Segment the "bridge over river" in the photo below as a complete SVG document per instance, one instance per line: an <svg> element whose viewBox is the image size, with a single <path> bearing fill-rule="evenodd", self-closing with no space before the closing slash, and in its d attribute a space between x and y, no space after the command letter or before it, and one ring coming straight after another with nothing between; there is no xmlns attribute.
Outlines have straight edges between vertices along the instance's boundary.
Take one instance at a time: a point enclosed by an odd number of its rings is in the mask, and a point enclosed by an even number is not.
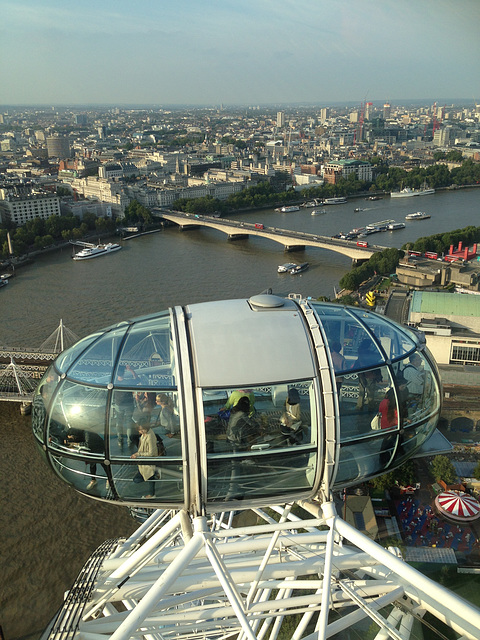
<svg viewBox="0 0 480 640"><path fill-rule="evenodd" d="M215 217L178 212L157 210L155 215L178 225L183 229L205 227L216 229L226 234L229 240L235 240L254 235L269 239L282 245L285 251L301 250L308 246L331 250L349 257L354 261L365 261L375 253L383 251L386 247L374 245L363 247L358 246L356 241L345 240L295 231L272 227L267 227L263 225Z"/></svg>

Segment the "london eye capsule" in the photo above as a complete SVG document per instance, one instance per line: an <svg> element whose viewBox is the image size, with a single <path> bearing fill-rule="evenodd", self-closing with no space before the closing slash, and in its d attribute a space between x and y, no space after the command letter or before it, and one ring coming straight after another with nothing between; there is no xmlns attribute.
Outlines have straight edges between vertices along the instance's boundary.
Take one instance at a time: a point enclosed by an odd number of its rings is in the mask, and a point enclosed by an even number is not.
<svg viewBox="0 0 480 640"><path fill-rule="evenodd" d="M34 435L55 472L79 491L94 498L130 505L185 509L198 513L282 503L309 498L360 483L397 467L411 457L432 434L440 413L440 387L437 369L423 342L416 333L370 311L303 299L298 296L281 297L263 294L247 299L199 303L123 322L88 336L62 353L48 370L37 388L33 404L32 420Z"/></svg>

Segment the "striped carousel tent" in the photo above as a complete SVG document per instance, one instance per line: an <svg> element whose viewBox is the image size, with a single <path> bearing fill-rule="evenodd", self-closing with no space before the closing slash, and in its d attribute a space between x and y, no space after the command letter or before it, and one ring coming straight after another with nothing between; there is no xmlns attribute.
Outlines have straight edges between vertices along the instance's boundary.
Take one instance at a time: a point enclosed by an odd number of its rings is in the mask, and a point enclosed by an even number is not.
<svg viewBox="0 0 480 640"><path fill-rule="evenodd" d="M480 516L480 503L473 497L461 491L448 490L438 495L435 500L436 506L440 514L457 521L472 521Z"/></svg>

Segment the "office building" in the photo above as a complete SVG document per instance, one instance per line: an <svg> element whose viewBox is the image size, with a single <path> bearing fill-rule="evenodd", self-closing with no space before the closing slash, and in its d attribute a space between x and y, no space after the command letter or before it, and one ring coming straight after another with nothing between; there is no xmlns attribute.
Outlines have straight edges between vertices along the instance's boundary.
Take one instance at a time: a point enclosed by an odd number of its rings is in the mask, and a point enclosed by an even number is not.
<svg viewBox="0 0 480 640"><path fill-rule="evenodd" d="M56 134L47 137L47 145L48 157L52 157L64 159L70 157L70 152L69 139L65 136Z"/></svg>

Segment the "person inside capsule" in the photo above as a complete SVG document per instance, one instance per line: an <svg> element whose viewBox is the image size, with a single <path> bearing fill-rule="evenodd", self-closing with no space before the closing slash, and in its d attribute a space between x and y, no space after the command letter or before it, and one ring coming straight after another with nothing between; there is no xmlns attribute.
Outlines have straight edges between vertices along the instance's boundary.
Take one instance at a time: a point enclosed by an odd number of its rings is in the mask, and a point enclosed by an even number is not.
<svg viewBox="0 0 480 640"><path fill-rule="evenodd" d="M290 297L263 295L244 300L230 300L195 304L123 322L84 338L61 354L49 370L34 399L32 424L35 437L54 472L81 492L94 498L136 505L147 499L159 507L188 508L195 502L197 509L223 508L239 500L244 504L271 504L314 496L322 487L334 490L360 483L399 465L420 447L434 430L440 411L439 377L434 362L417 334L367 310ZM152 446L142 457L141 465L161 472L142 479L154 486L134 482L139 466L134 443L126 448L122 440L139 418L148 418L152 436L165 442L165 456ZM71 428L97 434L104 443L103 451L67 447L61 434ZM407 368L414 362L419 364L424 385L421 395L407 387ZM389 427L377 430L371 425L388 393ZM223 355L231 342L232 328L246 347L234 361ZM157 398L156 406L145 412L132 410L134 397ZM127 364L137 375L126 376ZM96 469L93 487L90 469ZM227 406L231 415L221 413Z"/></svg>

